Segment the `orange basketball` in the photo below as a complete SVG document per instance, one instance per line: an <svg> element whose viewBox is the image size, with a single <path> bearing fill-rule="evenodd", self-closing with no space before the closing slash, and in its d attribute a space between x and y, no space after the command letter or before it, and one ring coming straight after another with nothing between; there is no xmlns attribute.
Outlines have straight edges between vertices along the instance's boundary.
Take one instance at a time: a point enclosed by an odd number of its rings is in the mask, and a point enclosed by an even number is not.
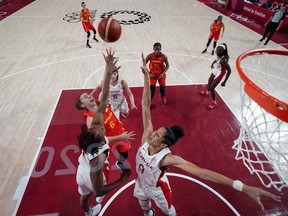
<svg viewBox="0 0 288 216"><path fill-rule="evenodd" d="M122 30L121 26L117 20L111 17L108 17L101 20L98 26L98 32L101 38L106 42L114 42L118 40L120 38Z"/></svg>

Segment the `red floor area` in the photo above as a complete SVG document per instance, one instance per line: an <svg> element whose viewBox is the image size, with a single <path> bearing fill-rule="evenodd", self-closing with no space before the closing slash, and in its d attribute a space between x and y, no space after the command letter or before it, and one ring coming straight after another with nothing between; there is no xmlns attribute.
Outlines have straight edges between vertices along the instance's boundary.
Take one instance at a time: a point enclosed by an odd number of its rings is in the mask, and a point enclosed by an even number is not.
<svg viewBox="0 0 288 216"><path fill-rule="evenodd" d="M35 0L1 0L0 3L0 21L12 14L29 4Z"/></svg>
<svg viewBox="0 0 288 216"><path fill-rule="evenodd" d="M177 124L184 127L186 134L184 138L171 148L173 152L198 165L221 173L235 179L239 179L248 184L263 187L255 175L251 176L242 163L234 159L235 151L231 149L233 142L237 137L239 132L239 123L220 97L218 97L219 106L214 110L210 111L206 109L206 105L210 103L210 98L200 96L198 92L203 87L199 85L190 85L188 86L171 86L167 87L168 102L166 106L161 106L159 98L155 98L154 102L157 106L152 111L153 122L155 127ZM73 216L84 215L79 206L79 196L75 179L78 162L77 159L80 153L76 138L81 125L84 121L80 112L74 108L76 99L84 90L66 90L62 93L44 140L39 157L20 204L17 215L66 215ZM179 215L183 216L200 215L205 216L236 215L229 207L213 193L195 182L197 179L173 167L167 172L181 174L186 176L169 176L170 182L173 193L173 202ZM288 190L283 191L281 204L266 199L262 199L267 211L262 213L258 206L247 196L230 188L206 181L202 183L211 187L224 197L242 216L269 215L288 215ZM107 195L103 202L103 212L99 215L110 216L116 215L123 216L129 216L142 215L138 202L133 196L134 185L132 184L114 199L110 199L118 190ZM132 88L139 110L131 111L130 118L122 120L128 132L134 130L137 135L136 140L132 144L128 159L133 172L132 177L128 180L132 182L135 177L135 156L142 132L142 126L140 100L143 88ZM110 181L117 179L121 173L113 165L116 159L112 155ZM155 206L158 216L164 215ZM91 196L91 203L95 203L94 196ZM269 189L272 193L277 193L274 189Z"/></svg>

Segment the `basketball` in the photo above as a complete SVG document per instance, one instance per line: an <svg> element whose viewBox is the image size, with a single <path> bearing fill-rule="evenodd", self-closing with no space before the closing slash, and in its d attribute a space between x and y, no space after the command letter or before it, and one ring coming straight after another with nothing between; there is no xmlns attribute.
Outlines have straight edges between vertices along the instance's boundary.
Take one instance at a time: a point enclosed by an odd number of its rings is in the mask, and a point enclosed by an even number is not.
<svg viewBox="0 0 288 216"><path fill-rule="evenodd" d="M115 42L120 38L122 30L121 26L117 20L111 17L108 17L101 20L98 26L98 32L100 36L105 42L110 42L108 43Z"/></svg>

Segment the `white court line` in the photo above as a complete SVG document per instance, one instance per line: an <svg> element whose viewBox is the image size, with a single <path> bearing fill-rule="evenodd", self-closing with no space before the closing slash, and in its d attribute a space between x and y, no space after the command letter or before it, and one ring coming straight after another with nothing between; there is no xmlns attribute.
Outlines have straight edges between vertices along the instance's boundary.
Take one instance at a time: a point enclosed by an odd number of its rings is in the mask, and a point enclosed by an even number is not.
<svg viewBox="0 0 288 216"><path fill-rule="evenodd" d="M240 216L240 213L233 207L231 203L227 200L220 194L212 188L204 183L200 181L189 176L184 175L176 173L167 172L166 175L169 176L177 177L185 179L191 181L200 185L205 188L211 192L215 195L222 201L233 211L235 215ZM103 216L106 210L109 206L117 197L120 194L126 189L130 186L135 183L135 180L133 180L126 184L117 191L107 202L101 210L99 214L99 216ZM137 199L136 197L135 199Z"/></svg>
<svg viewBox="0 0 288 216"><path fill-rule="evenodd" d="M27 180L24 185L24 181L20 186L20 183L17 187L15 193L17 192L17 196L18 200L15 207L12 215L15 216L16 216L18 210L23 197L27 186L28 185L28 181ZM39 139L39 137L38 136L37 140L41 140L41 144L39 146L29 170L28 175L24 178L28 177L28 180L31 176L35 165L42 147L44 140L45 139ZM55 111L59 101L60 97L62 93L62 89L59 94L53 109L52 108L53 112L47 125L43 137L46 137L47 132L52 120L52 118L54 115L54 111ZM20 190L21 194L19 192ZM15 194L14 195L15 197Z"/></svg>

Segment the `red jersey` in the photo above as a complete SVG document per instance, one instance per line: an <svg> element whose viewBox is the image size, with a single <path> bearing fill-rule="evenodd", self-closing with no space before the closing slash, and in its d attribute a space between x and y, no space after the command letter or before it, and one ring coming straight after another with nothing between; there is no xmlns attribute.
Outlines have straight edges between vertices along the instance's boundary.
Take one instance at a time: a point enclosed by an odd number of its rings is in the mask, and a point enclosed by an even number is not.
<svg viewBox="0 0 288 216"><path fill-rule="evenodd" d="M223 23L222 22L218 23L217 21L214 21L213 26L212 24L211 30L214 35L220 34L221 30L223 27Z"/></svg>
<svg viewBox="0 0 288 216"><path fill-rule="evenodd" d="M112 110L111 106L109 105L108 105L105 111L104 116L104 124L106 131L106 136L114 136L122 134L125 130L123 126L123 123L119 120L117 118ZM95 114L89 111L85 111L83 114L85 118L90 117L94 118L95 116Z"/></svg>
<svg viewBox="0 0 288 216"><path fill-rule="evenodd" d="M153 52L149 61L149 70L152 74L157 75L159 75L164 72L165 69L164 60L163 54L161 52L159 56L156 56Z"/></svg>
<svg viewBox="0 0 288 216"><path fill-rule="evenodd" d="M82 17L80 17L82 21L83 20L88 20L89 22L90 18L90 12L88 8L86 8L85 12L83 8L81 11L82 11Z"/></svg>
<svg viewBox="0 0 288 216"><path fill-rule="evenodd" d="M88 8L86 8L85 12L83 9L81 10L82 14L82 16L80 17L82 21L82 25L84 29L85 32L89 32L87 31L95 29L91 22L90 21L90 12ZM83 22L86 21L87 21L88 19L88 22Z"/></svg>

